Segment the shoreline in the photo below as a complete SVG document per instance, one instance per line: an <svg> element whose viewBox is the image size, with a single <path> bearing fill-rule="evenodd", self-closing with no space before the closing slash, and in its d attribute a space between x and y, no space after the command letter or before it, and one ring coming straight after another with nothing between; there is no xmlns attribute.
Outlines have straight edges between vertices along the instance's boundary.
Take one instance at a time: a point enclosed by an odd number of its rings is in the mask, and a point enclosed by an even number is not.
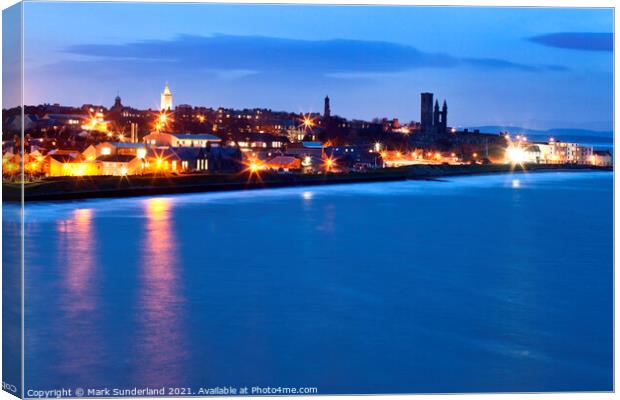
<svg viewBox="0 0 620 400"><path fill-rule="evenodd" d="M250 177L247 173L235 174L192 174L173 176L102 176L77 178L73 177L48 178L41 181L24 185L24 202L39 201L55 201L100 198L138 197L151 195L230 191L239 190L256 190L274 188L390 181L415 180L433 180L444 177L492 174L514 172L601 171L613 171L613 167L597 167L585 165L565 164L531 164L515 167L505 164L471 165L445 165L421 164L412 166L339 174L332 173L316 175L284 174L263 172L259 177L255 175ZM3 201L18 203L21 201L21 184L3 183Z"/></svg>

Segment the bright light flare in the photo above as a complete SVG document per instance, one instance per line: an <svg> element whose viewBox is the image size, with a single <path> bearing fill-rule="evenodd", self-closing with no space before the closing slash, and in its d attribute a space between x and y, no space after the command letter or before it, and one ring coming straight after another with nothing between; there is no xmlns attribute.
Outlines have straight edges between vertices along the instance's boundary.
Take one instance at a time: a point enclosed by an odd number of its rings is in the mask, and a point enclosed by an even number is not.
<svg viewBox="0 0 620 400"><path fill-rule="evenodd" d="M329 171L336 166L335 158L334 160L332 157L328 157L327 159L326 157L323 163L326 171Z"/></svg>
<svg viewBox="0 0 620 400"><path fill-rule="evenodd" d="M312 130L313 127L315 127L316 123L313 119L310 114L306 114L308 115L302 115L301 120L301 127L306 130Z"/></svg>
<svg viewBox="0 0 620 400"><path fill-rule="evenodd" d="M525 152L521 147L513 146L509 146L506 150L506 158L513 164L521 164L525 161L526 157L525 156Z"/></svg>

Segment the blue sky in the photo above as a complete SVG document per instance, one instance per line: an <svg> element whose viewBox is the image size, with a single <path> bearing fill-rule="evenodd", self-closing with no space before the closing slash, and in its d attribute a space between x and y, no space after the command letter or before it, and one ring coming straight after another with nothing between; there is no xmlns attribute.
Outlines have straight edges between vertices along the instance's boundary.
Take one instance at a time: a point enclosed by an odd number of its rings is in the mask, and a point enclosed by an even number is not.
<svg viewBox="0 0 620 400"><path fill-rule="evenodd" d="M175 104L185 103L215 107L265 107L278 110L321 111L324 95L332 97L332 112L350 118L397 117L404 121L419 120L419 92L430 91L449 102L449 123L455 126L492 125L514 125L538 129L568 127L611 130L613 113L613 57L612 46L613 12L609 9L489 8L340 6L246 5L102 3L29 3L24 7L25 79L25 102L30 105L45 102L79 105L86 103L111 105L118 90L125 105L157 108L164 82L170 82Z"/></svg>

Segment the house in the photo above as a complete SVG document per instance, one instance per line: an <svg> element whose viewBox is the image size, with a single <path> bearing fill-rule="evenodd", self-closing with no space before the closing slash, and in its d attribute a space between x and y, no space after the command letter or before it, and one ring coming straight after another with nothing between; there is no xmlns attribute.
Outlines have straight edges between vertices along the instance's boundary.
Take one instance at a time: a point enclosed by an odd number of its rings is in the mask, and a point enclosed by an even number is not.
<svg viewBox="0 0 620 400"><path fill-rule="evenodd" d="M277 156L267 162L267 168L278 171L282 171L301 170L301 160L298 158L290 156Z"/></svg>
<svg viewBox="0 0 620 400"><path fill-rule="evenodd" d="M172 159L173 159L180 163L180 172L198 172L207 171L209 166L208 157L209 149L202 147L182 147L170 150Z"/></svg>
<svg viewBox="0 0 620 400"><path fill-rule="evenodd" d="M97 157L96 162L99 166L101 175L111 175L115 176L134 175L142 173L144 168L142 159L134 155L120 154L114 154L110 155L104 155Z"/></svg>
<svg viewBox="0 0 620 400"><path fill-rule="evenodd" d="M146 144L142 143L120 142L103 142L95 147L96 153L96 157L104 155L130 155L135 156L139 158L144 158L147 152L147 148ZM91 155L92 151L89 151L89 155L93 156Z"/></svg>
<svg viewBox="0 0 620 400"><path fill-rule="evenodd" d="M87 161L83 160L81 157L75 158L66 154L51 154L46 157L44 161L42 170L46 176L78 176L101 175L100 165L95 162Z"/></svg>
<svg viewBox="0 0 620 400"><path fill-rule="evenodd" d="M287 137L265 133L245 133L238 136L236 140L232 140L228 142L228 146L237 146L244 152L255 150L274 150L281 149L289 142Z"/></svg>
<svg viewBox="0 0 620 400"><path fill-rule="evenodd" d="M556 163L575 163L578 161L577 154L577 149L578 145L575 143L555 141L550 141L551 151L551 162Z"/></svg>
<svg viewBox="0 0 620 400"><path fill-rule="evenodd" d="M48 113L43 116L42 120L49 120L62 125L76 127L80 126L85 123L88 119L88 115L80 114L68 114Z"/></svg>
<svg viewBox="0 0 620 400"><path fill-rule="evenodd" d="M523 149L524 158L523 163L534 163L536 164L545 162L545 159L543 158L543 154L539 145L533 144L528 146Z"/></svg>
<svg viewBox="0 0 620 400"><path fill-rule="evenodd" d="M576 149L576 155L575 162L579 164L591 164L592 160L593 152L593 147L589 146L586 146L578 145Z"/></svg>
<svg viewBox="0 0 620 400"><path fill-rule="evenodd" d="M239 148L216 147L210 147L208 153L208 161L209 165L208 170L212 172L239 172L242 168L242 153Z"/></svg>
<svg viewBox="0 0 620 400"><path fill-rule="evenodd" d="M38 120L37 116L33 114L25 114L22 124L22 118L21 114L9 117L4 125L7 132L8 131L22 131L20 130L28 131L34 127Z"/></svg>
<svg viewBox="0 0 620 400"><path fill-rule="evenodd" d="M602 151L594 150L592 156L591 155L592 164L596 166L608 167L613 165L613 163L612 156L610 152L606 150Z"/></svg>
<svg viewBox="0 0 620 400"><path fill-rule="evenodd" d="M214 147L201 148L182 147L178 148L166 148L162 149L150 148L144 161L144 165L147 172L156 173L171 173L194 172L238 172L241 168L241 154L240 150L236 148Z"/></svg>
<svg viewBox="0 0 620 400"><path fill-rule="evenodd" d="M324 153L324 146L319 142L312 142L304 141L302 142L298 142L292 143L286 147L285 155L302 157L311 156L319 157L323 157Z"/></svg>
<svg viewBox="0 0 620 400"><path fill-rule="evenodd" d="M380 153L374 151L372 146L333 146L324 148L326 156L335 160L338 160L338 164L342 167L346 167L359 169L370 168L374 168L383 166L383 162Z"/></svg>
<svg viewBox="0 0 620 400"><path fill-rule="evenodd" d="M215 146L220 144L221 140L220 138L214 135L206 133L204 134L177 134L158 132L152 132L144 137L143 139L146 144L157 147L207 147L207 145Z"/></svg>
<svg viewBox="0 0 620 400"><path fill-rule="evenodd" d="M82 157L86 160L90 161L94 161L97 157L99 155L95 146L91 144L82 152Z"/></svg>

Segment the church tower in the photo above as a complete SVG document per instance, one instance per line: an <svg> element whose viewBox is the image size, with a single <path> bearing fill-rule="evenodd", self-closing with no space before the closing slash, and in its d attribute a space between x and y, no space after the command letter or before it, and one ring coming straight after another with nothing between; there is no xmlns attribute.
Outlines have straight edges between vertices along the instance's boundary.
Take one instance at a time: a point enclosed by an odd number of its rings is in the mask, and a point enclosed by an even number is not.
<svg viewBox="0 0 620 400"><path fill-rule="evenodd" d="M161 94L161 105L160 107L162 111L167 111L172 110L172 94L170 90L169 85L166 83L164 90Z"/></svg>
<svg viewBox="0 0 620 400"><path fill-rule="evenodd" d="M330 101L329 97L327 96L326 95L324 102L324 108L323 119L325 120L329 120L331 116Z"/></svg>
<svg viewBox="0 0 620 400"><path fill-rule="evenodd" d="M439 131L441 122L440 119L440 112L438 100L435 100L435 102L433 114L433 126L435 130L435 131Z"/></svg>
<svg viewBox="0 0 620 400"><path fill-rule="evenodd" d="M448 111L447 104L446 100L444 100L441 113L441 129L443 134L447 133L447 115Z"/></svg>
<svg viewBox="0 0 620 400"><path fill-rule="evenodd" d="M421 124L421 128L424 133L428 133L432 132L433 124L433 94L426 92L421 94L421 115L420 120Z"/></svg>

